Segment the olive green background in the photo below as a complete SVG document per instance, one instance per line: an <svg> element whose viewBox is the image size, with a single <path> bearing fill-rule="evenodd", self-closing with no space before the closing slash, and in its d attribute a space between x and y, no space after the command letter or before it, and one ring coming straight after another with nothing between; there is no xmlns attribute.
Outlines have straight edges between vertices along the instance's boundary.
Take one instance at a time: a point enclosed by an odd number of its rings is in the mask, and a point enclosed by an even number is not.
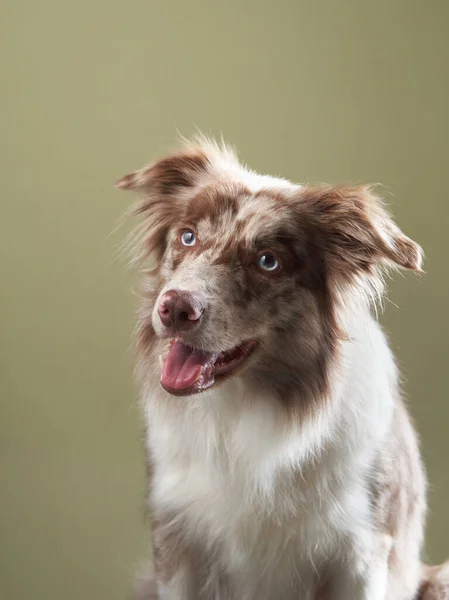
<svg viewBox="0 0 449 600"><path fill-rule="evenodd" d="M448 208L447 189L449 118L449 7L446 0L256 1L113 1L9 0L1 6L1 187L0 246L1 250L0 585L1 600L117 600L125 598L134 569L147 547L143 513L144 471L139 419L132 382L130 346L136 300L131 291L135 277L115 255L127 227L109 235L132 198L113 189L114 180L173 146L178 131L188 135L197 128L235 142L243 159L257 169L303 181L354 182L383 182L401 227L424 246L427 256L425 277L398 276L391 286L384 321L403 370L404 384L422 439L431 482L427 556L434 562L449 557L448 321Z"/></svg>

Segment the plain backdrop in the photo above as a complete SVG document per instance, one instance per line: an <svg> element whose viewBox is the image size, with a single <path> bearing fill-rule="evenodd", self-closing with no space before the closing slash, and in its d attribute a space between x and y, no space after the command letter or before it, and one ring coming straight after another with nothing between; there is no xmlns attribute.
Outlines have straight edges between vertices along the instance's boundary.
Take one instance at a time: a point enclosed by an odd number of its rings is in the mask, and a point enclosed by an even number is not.
<svg viewBox="0 0 449 600"><path fill-rule="evenodd" d="M306 182L382 182L401 228L425 247L427 275L396 277L382 318L402 369L404 385L422 441L431 484L427 555L434 562L449 557L449 530L448 273L449 5L446 0L357 0L197 1L149 0L109 1L5 0L1 6L0 65L1 76L0 351L0 598L7 600L119 600L125 598L135 566L144 555L148 541L144 521L144 468L140 426L133 385L130 347L136 299L132 292L135 276L116 255L127 226L110 235L132 198L113 189L114 180L173 147L178 131L187 136L197 128L235 143L243 160L256 169Z"/></svg>

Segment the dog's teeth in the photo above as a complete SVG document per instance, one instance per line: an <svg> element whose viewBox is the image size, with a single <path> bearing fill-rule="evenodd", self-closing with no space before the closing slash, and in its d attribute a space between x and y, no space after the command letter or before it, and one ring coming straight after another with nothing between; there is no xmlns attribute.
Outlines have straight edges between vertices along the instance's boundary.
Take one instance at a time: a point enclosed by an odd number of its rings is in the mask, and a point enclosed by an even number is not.
<svg viewBox="0 0 449 600"><path fill-rule="evenodd" d="M162 368L164 363L164 359L162 355L160 354L158 358L159 358L159 363L161 368Z"/></svg>
<svg viewBox="0 0 449 600"><path fill-rule="evenodd" d="M195 383L200 380L201 377L203 373L203 368L200 364L198 367L197 375L196 373L196 379L194 381Z"/></svg>

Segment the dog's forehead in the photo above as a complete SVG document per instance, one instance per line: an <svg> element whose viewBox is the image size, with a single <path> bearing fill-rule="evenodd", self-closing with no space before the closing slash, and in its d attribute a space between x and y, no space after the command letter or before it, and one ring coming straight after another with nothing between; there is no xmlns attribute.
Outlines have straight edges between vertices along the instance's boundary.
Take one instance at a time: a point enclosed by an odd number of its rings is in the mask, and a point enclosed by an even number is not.
<svg viewBox="0 0 449 600"><path fill-rule="evenodd" d="M288 197L284 191L270 188L259 190L255 192L243 185L227 183L206 187L195 195L189 203L187 215L195 225L201 237L216 237L217 235L236 238L249 243L257 238L275 234L277 230L283 228L291 222L291 213L289 209Z"/></svg>
<svg viewBox="0 0 449 600"><path fill-rule="evenodd" d="M273 236L281 229L283 229L291 223L291 212L288 205L286 197L280 192L272 190L261 190L241 203L236 221L241 224L242 236L248 240L252 240L258 237Z"/></svg>

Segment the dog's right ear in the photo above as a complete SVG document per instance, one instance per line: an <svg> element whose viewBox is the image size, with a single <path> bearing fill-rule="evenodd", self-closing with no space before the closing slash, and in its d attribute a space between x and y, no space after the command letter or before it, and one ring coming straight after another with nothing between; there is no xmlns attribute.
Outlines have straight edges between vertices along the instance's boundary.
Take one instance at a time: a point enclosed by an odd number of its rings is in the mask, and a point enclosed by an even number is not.
<svg viewBox="0 0 449 600"><path fill-rule="evenodd" d="M194 187L202 176L207 172L210 166L210 160L205 151L199 148L191 148L168 156L124 176L116 182L116 187L120 189L142 191L164 196L174 196L182 190L186 188Z"/></svg>
<svg viewBox="0 0 449 600"><path fill-rule="evenodd" d="M155 254L156 260L160 260L165 250L167 236L170 229L176 222L180 213L180 205L185 199L184 194L192 190L207 173L211 167L210 159L206 151L199 147L192 146L154 162L121 178L116 184L117 189L136 191L141 198L132 211L132 215L144 217L125 243L132 257L132 262L139 264L152 254Z"/></svg>

